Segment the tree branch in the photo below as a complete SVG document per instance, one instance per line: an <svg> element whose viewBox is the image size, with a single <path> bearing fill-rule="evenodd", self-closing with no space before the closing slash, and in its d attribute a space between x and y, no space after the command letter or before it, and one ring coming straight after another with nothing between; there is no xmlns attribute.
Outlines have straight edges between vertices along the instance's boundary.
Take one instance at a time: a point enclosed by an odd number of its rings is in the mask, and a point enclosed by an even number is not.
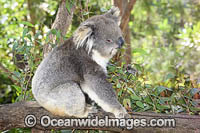
<svg viewBox="0 0 200 133"><path fill-rule="evenodd" d="M174 128L165 128L167 127L159 128L150 128L152 127L145 128L139 127L128 131L117 127L113 128L103 127L75 127L71 126L65 127L43 127L40 124L40 118L45 115L47 115L51 118L61 118L50 113L33 101L28 101L30 102L20 102L12 104L0 105L0 130L8 130L14 128L27 128L24 122L26 116L32 114L37 118L37 122L36 126L31 129L42 130L48 130L55 129L53 130L70 129L86 129L90 130L91 129L100 130L104 130L118 132L125 132L123 133L132 132L138 132L142 133L149 132L159 132L168 133L172 132L181 133L196 132L200 132L200 116L194 116L183 114L170 115L164 114L160 114L144 112L140 113L133 113L133 117L141 119L142 118L146 118L148 122L152 118L156 119L161 118L174 118L176 121L176 127ZM95 115L96 115L102 118L107 115L111 116L110 113L107 113L101 110ZM64 117L65 119L69 119L71 117Z"/></svg>

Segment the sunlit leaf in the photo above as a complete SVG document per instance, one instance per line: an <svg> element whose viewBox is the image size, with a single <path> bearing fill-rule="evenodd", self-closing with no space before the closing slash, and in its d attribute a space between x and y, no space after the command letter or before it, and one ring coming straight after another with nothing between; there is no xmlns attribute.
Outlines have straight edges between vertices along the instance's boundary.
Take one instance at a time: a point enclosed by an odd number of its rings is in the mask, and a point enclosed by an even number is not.
<svg viewBox="0 0 200 133"><path fill-rule="evenodd" d="M135 48L135 50L134 48L132 52L134 53L138 53L142 55L147 55L148 53L143 49L139 48Z"/></svg>
<svg viewBox="0 0 200 133"><path fill-rule="evenodd" d="M132 99L137 101L141 101L141 97L140 97L136 95L132 94L131 97Z"/></svg>
<svg viewBox="0 0 200 133"><path fill-rule="evenodd" d="M22 89L21 87L15 85L11 85L16 89L16 91L21 93Z"/></svg>
<svg viewBox="0 0 200 133"><path fill-rule="evenodd" d="M136 104L138 107L144 108L144 106L142 102L141 101L137 101Z"/></svg>
<svg viewBox="0 0 200 133"><path fill-rule="evenodd" d="M32 27L34 27L34 25L27 21L23 21L19 23Z"/></svg>

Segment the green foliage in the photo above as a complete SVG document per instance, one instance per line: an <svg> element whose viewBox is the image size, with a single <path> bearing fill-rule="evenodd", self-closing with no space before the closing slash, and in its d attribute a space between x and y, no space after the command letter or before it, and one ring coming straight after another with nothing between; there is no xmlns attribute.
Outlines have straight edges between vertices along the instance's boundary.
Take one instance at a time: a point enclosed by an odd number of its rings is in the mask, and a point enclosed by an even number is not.
<svg viewBox="0 0 200 133"><path fill-rule="evenodd" d="M175 1L171 0L152 0L144 1L146 0L137 1L131 16L134 16L134 21L129 23L133 36L132 44L133 50L132 52L133 56L133 63L140 64L144 67L146 75L153 84L162 82L166 80L166 76L179 76L183 73L191 75L199 75L200 65L199 55L200 47L199 36L200 38L199 21L199 15L195 14L199 11L200 3L196 4L195 1L185 1L179 0Z"/></svg>
<svg viewBox="0 0 200 133"><path fill-rule="evenodd" d="M135 83L142 82L137 86L129 87L134 89L139 97L144 96L141 100L145 107L147 103L151 110L162 112L191 112L198 113L199 111L198 104L194 102L194 95L199 93L200 83L199 77L200 67L199 53L200 49L200 40L199 42L200 35L199 22L200 16L196 13L199 12L200 3L196 1L185 1L179 0L175 1L171 0L142 0L137 2L132 13L134 20L129 23L133 37L132 42L133 68L137 69L138 73ZM146 97L151 100L152 105L148 104L145 100ZM137 106L142 104L135 103ZM142 87L144 89L138 89Z"/></svg>
<svg viewBox="0 0 200 133"><path fill-rule="evenodd" d="M28 100L32 98L31 89L31 79L35 70L40 62L42 58L42 53L43 45L48 37L47 33L52 24L52 22L55 17L56 10L58 3L57 1L46 1L46 2L38 0L33 1L29 0L31 7L29 8L27 7L28 1L20 0L15 1L15 0L8 1L2 0L4 1L0 1L0 61L4 68L9 72L0 70L0 103L9 103L26 99ZM34 25L32 22L28 22L29 13L31 13L35 19L34 20Z"/></svg>
<svg viewBox="0 0 200 133"><path fill-rule="evenodd" d="M27 100L31 100L32 99L31 86L31 80L35 71L40 63L43 57L43 43L51 45L53 47L60 43L60 38L62 37L59 31L58 31L54 29L50 30L46 35L46 37L41 36L41 31L38 31L35 35L31 35L31 31L32 29L28 27L34 27L33 25L28 22L23 22L27 27L23 29L22 35L19 39L14 41L14 45L13 46L12 51L14 54L14 61L17 66L15 71L12 73L14 74L13 78L17 81L16 85L12 85L12 86L16 91L17 97L15 101ZM55 43L49 42L49 37L51 34L56 36L56 41ZM23 58L18 58L16 57L20 56Z"/></svg>
<svg viewBox="0 0 200 133"><path fill-rule="evenodd" d="M199 89L195 88L191 88L190 84L186 82L179 80L179 78L172 75L168 75L166 79L162 84L165 84L165 86L161 85L161 83L157 84L149 84L149 82L147 78L146 80L146 75L143 74L145 70L140 66L136 63L133 68L128 67L121 65L123 66L118 67L112 64L108 66L109 74L109 82L113 83L113 86L116 90L120 100L128 110L135 112L152 111L166 113L174 113L187 112L198 113L200 110L200 108L197 108L198 103L194 101L193 97L196 93L200 91ZM169 84L169 80L173 80L176 84L173 85ZM183 86L179 86L180 83ZM165 94L165 96L162 95Z"/></svg>

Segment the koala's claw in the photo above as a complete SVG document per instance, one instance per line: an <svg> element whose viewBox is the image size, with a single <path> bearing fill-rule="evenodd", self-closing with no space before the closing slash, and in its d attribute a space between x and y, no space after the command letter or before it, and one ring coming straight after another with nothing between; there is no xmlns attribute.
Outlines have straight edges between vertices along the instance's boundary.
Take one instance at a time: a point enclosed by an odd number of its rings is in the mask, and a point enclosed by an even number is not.
<svg viewBox="0 0 200 133"><path fill-rule="evenodd" d="M92 118L96 116L95 113L89 113L88 116L90 118Z"/></svg>
<svg viewBox="0 0 200 133"><path fill-rule="evenodd" d="M96 106L88 105L87 104L86 108L88 112L88 116L94 116L94 113L95 115L98 111L98 110Z"/></svg>
<svg viewBox="0 0 200 133"><path fill-rule="evenodd" d="M115 115L115 117L120 119L121 118L132 118L130 117L132 116L127 113L120 113L117 115Z"/></svg>
<svg viewBox="0 0 200 133"><path fill-rule="evenodd" d="M116 118L120 118L118 119L123 118L131 118L131 117L127 112L125 108L122 107L114 113L115 117Z"/></svg>
<svg viewBox="0 0 200 133"><path fill-rule="evenodd" d="M126 115L125 113L125 118L132 118L132 116L131 115L127 113Z"/></svg>

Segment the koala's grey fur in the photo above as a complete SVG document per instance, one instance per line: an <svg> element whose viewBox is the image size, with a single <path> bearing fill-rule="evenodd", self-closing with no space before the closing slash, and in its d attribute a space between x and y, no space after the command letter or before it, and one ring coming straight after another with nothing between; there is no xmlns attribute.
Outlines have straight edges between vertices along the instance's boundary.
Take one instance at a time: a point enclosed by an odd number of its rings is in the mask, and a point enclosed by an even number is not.
<svg viewBox="0 0 200 133"><path fill-rule="evenodd" d="M114 114L118 118L124 117L127 113L124 107L118 102L117 97L113 89L111 84L106 80L106 66L109 60L117 51L121 47L123 43L122 34L118 24L119 24L120 20L119 13L120 15L119 8L114 7L106 13L102 15L98 15L90 18L81 24L75 32L72 37L65 41L65 43L59 46L55 47L41 63L36 71L32 81L32 91L35 98L39 104L51 112L57 115L63 116L68 115L78 117L87 117L88 113L92 113L91 108L87 105L85 93L86 94L101 107L106 111Z"/></svg>

